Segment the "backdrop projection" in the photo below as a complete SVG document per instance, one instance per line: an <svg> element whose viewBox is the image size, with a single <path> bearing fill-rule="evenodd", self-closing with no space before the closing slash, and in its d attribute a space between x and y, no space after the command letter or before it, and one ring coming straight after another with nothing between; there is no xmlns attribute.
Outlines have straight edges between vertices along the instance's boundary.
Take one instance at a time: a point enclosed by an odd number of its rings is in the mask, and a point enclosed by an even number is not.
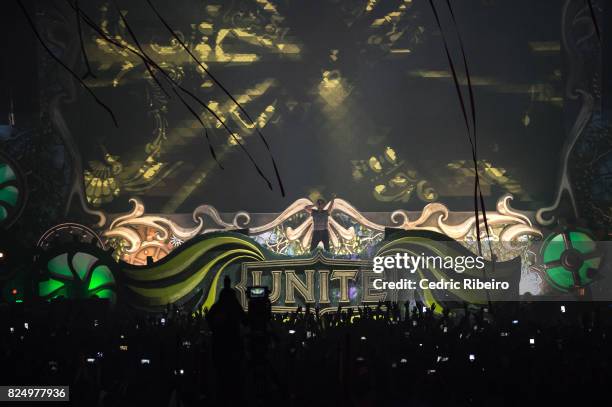
<svg viewBox="0 0 612 407"><path fill-rule="evenodd" d="M178 37L213 76L206 73L185 51L147 4L121 3L122 17L111 3L96 0L81 5L83 13L121 45L144 52L180 85L191 91L223 121L223 125L193 97L176 95L163 76L154 81L142 58L108 42L83 22L83 42L94 77L86 81L116 114L119 128L85 92L78 92L78 102L61 106L82 161L88 203L111 213L127 211L129 197L142 196L149 212L186 213L205 202L226 211L277 212L299 197L343 197L361 210L421 209L426 202L441 201L458 210L470 210L473 204L474 165L441 36L427 1L362 2L358 1L200 2L184 0L153 4ZM564 69L561 57L561 10L549 1L483 2L470 0L455 9L468 59L478 118L478 164L484 197L491 206L505 192L513 193L518 208L533 209L549 202L554 191L563 133ZM270 156L253 123L268 141L287 194L285 199L280 194ZM239 144L243 144L276 190L271 192ZM448 39L456 60L461 58L456 37L449 28ZM52 88L56 83L53 74L42 71L42 88ZM444 27L454 27L448 15L442 14ZM220 85L242 106L252 120L231 100ZM219 164L211 156L207 136L214 150ZM67 16L65 32L75 28ZM466 86L466 76L459 74L459 83Z"/></svg>

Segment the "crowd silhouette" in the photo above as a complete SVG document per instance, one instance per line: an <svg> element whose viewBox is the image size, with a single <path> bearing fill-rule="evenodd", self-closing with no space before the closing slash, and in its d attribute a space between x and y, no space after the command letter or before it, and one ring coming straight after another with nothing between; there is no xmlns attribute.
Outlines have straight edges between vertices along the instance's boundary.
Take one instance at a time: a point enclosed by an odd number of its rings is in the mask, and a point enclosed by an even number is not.
<svg viewBox="0 0 612 407"><path fill-rule="evenodd" d="M493 308L465 306L453 310L428 308L421 303L382 303L368 307L342 308L322 314L318 307L298 308L291 313L250 315L242 310L227 279L216 303L209 311L192 313L173 307L154 317L97 304L60 301L45 305L3 304L1 308L0 360L4 385L70 385L71 406L261 406L477 406L576 405L602 400L610 378L612 309L605 303L514 303L492 304Z"/></svg>

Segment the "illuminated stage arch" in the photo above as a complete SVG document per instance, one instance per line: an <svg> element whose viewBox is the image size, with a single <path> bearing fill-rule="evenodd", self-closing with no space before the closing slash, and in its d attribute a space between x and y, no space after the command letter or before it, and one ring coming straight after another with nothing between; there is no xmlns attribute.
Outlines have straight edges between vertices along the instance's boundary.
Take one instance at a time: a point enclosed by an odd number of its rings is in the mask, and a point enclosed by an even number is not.
<svg viewBox="0 0 612 407"><path fill-rule="evenodd" d="M404 301L410 298L392 293L372 294L367 286L372 276L371 262L374 256L406 251L416 254L420 250L451 257L477 254L476 227L481 227L481 236L486 236L482 216L477 220L472 212L453 212L441 203L429 203L419 213L400 210L389 213L361 213L347 201L338 198L332 202L329 228L331 251L310 253L313 225L306 208L314 203L306 197L295 201L279 214L221 213L210 205L200 205L189 215L146 214L144 203L133 197L131 213L108 217L112 220L100 235L106 246L113 248L115 257L119 262L117 280L122 301L138 309L154 312L161 311L171 304L194 310L210 308L216 299L225 275L230 276L246 307L245 290L247 286L261 284L270 286L274 311L284 311L303 305L319 306L324 313L341 306L357 306L383 300ZM496 278L515 279L517 296L526 251L531 242L542 237L542 232L535 227L528 216L512 209L509 204L512 197L506 194L497 203L495 211L487 212L491 247L496 258L495 273ZM428 303L451 301L486 302L485 297L466 291L440 293L421 289L421 297ZM437 281L449 278L448 271L431 269L419 273L418 277ZM480 270L467 272L461 279L483 274ZM388 227L395 231L391 237L384 234ZM483 258L490 260L490 252L486 249Z"/></svg>
<svg viewBox="0 0 612 407"><path fill-rule="evenodd" d="M231 214L223 214L211 205L199 205L190 215L170 215L146 214L144 204L136 198L131 198L134 208L130 213L115 217L102 233L108 244L116 248L118 257L131 264L144 264L142 252L149 250L153 261L158 260L185 242L201 234L247 228L250 236L264 247L275 253L286 255L300 255L308 253L312 235L312 220L305 209L314 203L306 198L298 199L279 214L252 214L242 211ZM429 203L420 213L399 210L389 213L361 213L346 200L336 199L333 203L328 229L330 234L331 252L336 255L352 255L357 256L370 250L383 239L385 228L435 232L450 237L476 253L476 226L480 227L481 235L486 236L482 214L477 221L473 212L452 212L442 203ZM528 216L512 209L509 204L512 195L505 195L498 200L495 211L487 211L487 221L494 250L497 260L507 260L519 256L526 241L543 238L542 232L534 226ZM163 255L157 257L152 255L157 248L162 248Z"/></svg>

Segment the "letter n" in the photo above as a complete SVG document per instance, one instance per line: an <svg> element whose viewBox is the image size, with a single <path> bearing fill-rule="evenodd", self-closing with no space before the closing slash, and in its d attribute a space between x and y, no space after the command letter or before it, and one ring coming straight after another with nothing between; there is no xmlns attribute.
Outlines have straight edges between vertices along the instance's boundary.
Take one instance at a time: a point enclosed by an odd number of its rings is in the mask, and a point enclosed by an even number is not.
<svg viewBox="0 0 612 407"><path fill-rule="evenodd" d="M288 270L286 272L286 286L285 303L290 304L295 303L295 289L302 296L307 303L315 303L314 292L314 278L315 270L306 270L304 273L306 277L306 283L299 279L294 271Z"/></svg>

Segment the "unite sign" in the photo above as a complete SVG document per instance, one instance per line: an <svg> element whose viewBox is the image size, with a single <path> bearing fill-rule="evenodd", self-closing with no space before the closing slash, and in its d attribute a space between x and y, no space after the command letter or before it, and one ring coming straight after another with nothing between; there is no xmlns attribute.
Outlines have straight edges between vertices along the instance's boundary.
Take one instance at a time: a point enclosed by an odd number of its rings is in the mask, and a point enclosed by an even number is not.
<svg viewBox="0 0 612 407"><path fill-rule="evenodd" d="M294 311L297 306L318 305L321 313L337 309L338 305L347 306L358 306L362 304L374 304L385 300L388 294L384 291L375 289L372 282L376 278L380 278L381 274L372 272L372 261L348 259L330 259L325 257L319 252L314 258L301 259L272 260L242 263L240 273L239 283L235 287L238 291L241 304L246 310L248 303L246 289L250 286L265 286L269 288L270 292L269 298L271 302L273 312L285 312Z"/></svg>

